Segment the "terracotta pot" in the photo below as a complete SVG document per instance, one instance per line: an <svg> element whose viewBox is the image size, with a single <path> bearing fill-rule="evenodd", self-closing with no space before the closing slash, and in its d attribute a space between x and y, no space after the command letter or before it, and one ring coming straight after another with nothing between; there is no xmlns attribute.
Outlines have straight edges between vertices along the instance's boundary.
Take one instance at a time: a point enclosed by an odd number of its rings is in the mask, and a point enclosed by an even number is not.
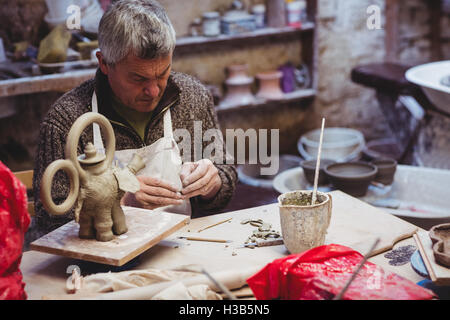
<svg viewBox="0 0 450 320"><path fill-rule="evenodd" d="M221 103L221 105L240 104L244 105L254 102L254 96L251 91L251 86L253 82L253 78L249 77L243 78L245 77L237 77L239 78L234 78L226 80L225 82L227 90L226 89L226 94L224 98Z"/></svg>
<svg viewBox="0 0 450 320"><path fill-rule="evenodd" d="M256 96L257 98L270 99L275 100L283 98L284 94L281 89L280 83L283 73L280 71L274 71L270 72L258 73L256 77L259 81L259 90Z"/></svg>
<svg viewBox="0 0 450 320"><path fill-rule="evenodd" d="M310 203L312 196L312 191L296 191L287 193L281 195L278 199L280 216L281 228L284 244L291 254L300 253L313 248L324 244L327 231L330 223L332 211L332 200L330 195L321 192L317 192L317 197L319 204L313 205L302 205L303 200L309 199Z"/></svg>

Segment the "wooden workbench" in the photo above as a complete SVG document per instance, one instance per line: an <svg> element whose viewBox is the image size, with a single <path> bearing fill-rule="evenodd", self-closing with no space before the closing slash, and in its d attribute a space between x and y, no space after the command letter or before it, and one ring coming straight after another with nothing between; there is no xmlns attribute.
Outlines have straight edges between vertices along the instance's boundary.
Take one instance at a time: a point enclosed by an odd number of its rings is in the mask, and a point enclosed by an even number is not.
<svg viewBox="0 0 450 320"><path fill-rule="evenodd" d="M277 204L270 205L225 213L191 220L191 223L142 254L133 269L142 269L151 268L168 269L190 264L200 264L211 272L241 269L246 267L263 266L275 259L283 257L289 254L284 245L251 249L235 247L242 245L255 228L247 224L241 224L242 219L260 219L272 223L273 229L281 231ZM333 199L333 213L325 244L334 243L348 246L365 254L377 236L383 240L369 261L377 264L385 269L396 273L416 283L424 279L413 271L409 263L399 266L392 266L384 255L394 244L394 248L409 245L415 245L412 235L418 228L398 218L338 191L331 192ZM24 253L21 268L26 285L25 289L30 299L40 299L44 296L65 295L66 281L70 275L65 272L70 265L80 265L82 276L100 271L91 269L79 260L32 251ZM178 237L188 235L209 238L231 239L231 243L220 243L189 241ZM198 229L232 217L230 221L198 233Z"/></svg>

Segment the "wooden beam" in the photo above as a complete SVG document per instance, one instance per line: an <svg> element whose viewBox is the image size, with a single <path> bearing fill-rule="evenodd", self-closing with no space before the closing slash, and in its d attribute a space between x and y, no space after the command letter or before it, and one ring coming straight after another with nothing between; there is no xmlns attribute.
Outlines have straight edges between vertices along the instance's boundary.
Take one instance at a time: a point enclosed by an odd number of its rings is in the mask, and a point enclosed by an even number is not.
<svg viewBox="0 0 450 320"><path fill-rule="evenodd" d="M398 21L399 17L399 8L400 8L398 0L386 0L386 14L385 37L385 48L386 52L384 61L394 63L398 62L399 44L399 25Z"/></svg>

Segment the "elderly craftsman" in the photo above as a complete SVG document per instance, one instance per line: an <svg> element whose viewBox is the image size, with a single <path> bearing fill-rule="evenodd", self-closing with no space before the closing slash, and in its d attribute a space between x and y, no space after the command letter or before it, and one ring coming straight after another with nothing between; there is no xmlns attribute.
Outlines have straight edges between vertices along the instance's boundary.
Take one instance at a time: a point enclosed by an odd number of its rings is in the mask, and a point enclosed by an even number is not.
<svg viewBox="0 0 450 320"><path fill-rule="evenodd" d="M125 194L121 204L151 209L188 203L193 217L217 213L227 205L233 194L237 177L235 166L226 164L225 159L220 163L194 157L194 122L201 123L203 133L209 129L219 129L211 94L200 82L188 75L172 71L172 56L175 45L175 32L163 8L154 0L116 1L104 15L99 26L99 51L97 56L100 65L95 78L86 82L62 96L52 107L41 125L38 150L34 174L35 208L36 215L29 240L47 233L73 219L73 211L64 216L53 216L45 211L40 200L40 181L46 167L54 160L64 158L64 149L68 133L75 120L86 112L98 112L109 119L115 132L117 150L139 150L153 144L164 135L164 128L171 125L173 130L186 128L192 136L192 161L183 163L180 174L183 187L179 190L169 182L149 176L139 176L141 190L134 194ZM54 178L52 195L56 203L65 199L68 193L69 182L64 173L60 172ZM95 140L95 130L86 130L80 139L79 152L83 151L88 142ZM222 152L224 159L227 155L222 139L215 139ZM203 149L208 145L203 141Z"/></svg>

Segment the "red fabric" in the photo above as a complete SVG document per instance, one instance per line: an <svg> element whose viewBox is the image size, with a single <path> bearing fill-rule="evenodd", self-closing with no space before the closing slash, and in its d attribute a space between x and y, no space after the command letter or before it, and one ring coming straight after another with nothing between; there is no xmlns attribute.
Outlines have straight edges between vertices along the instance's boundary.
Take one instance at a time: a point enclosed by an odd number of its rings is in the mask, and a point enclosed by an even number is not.
<svg viewBox="0 0 450 320"><path fill-rule="evenodd" d="M19 268L22 256L22 251L24 240L24 236L30 223L30 217L27 208L27 201L26 188L1 161L0 163L0 300L7 300L26 299L27 296L24 290L25 285L22 281L22 275Z"/></svg>
<svg viewBox="0 0 450 320"><path fill-rule="evenodd" d="M358 266L363 258L361 254L347 247L333 244L315 248L302 253L275 260L267 265L261 271L246 280L258 300L282 299L289 300L318 300L331 299L339 293ZM434 296L433 292L417 285L416 284L393 273L385 271L380 267L370 262L366 262L344 295L343 299L350 300L409 300L432 299Z"/></svg>

